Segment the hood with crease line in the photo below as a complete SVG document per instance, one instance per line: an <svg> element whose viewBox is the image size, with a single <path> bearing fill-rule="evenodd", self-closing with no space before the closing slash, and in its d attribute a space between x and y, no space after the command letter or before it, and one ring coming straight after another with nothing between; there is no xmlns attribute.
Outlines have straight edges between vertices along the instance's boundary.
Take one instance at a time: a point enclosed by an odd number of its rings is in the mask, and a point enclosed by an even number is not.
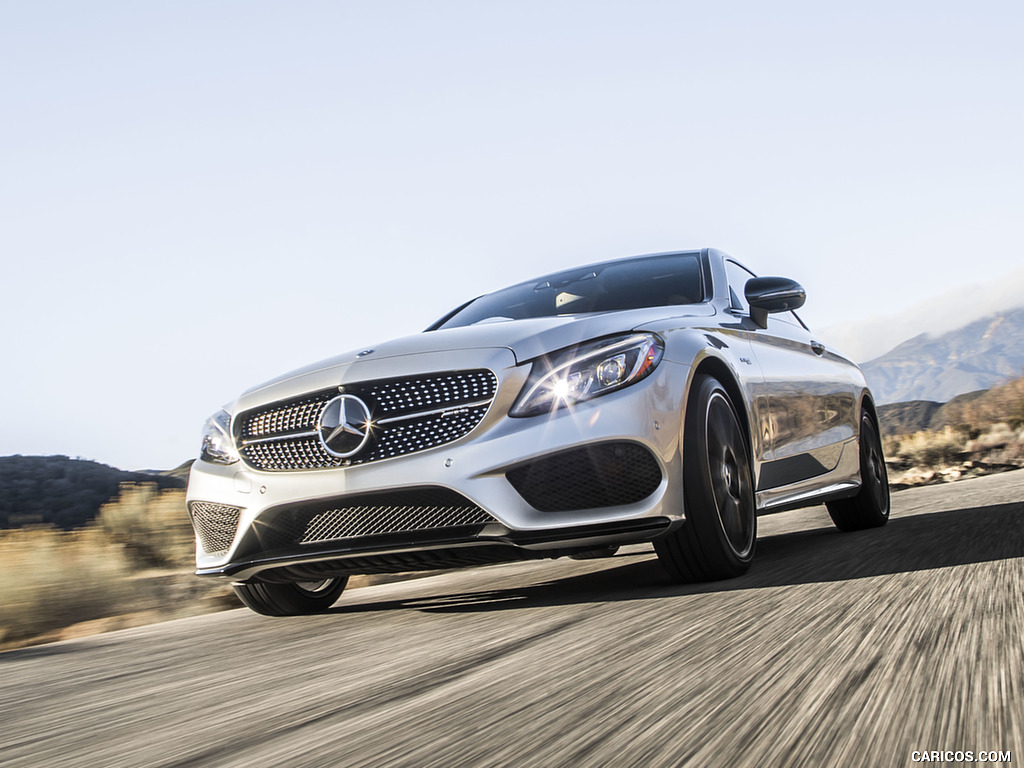
<svg viewBox="0 0 1024 768"><path fill-rule="evenodd" d="M359 379L354 373L364 362L422 354L479 349L506 349L511 351L518 365L536 357L595 338L642 329L644 325L669 318L690 316L705 317L715 312L707 303L674 307L659 307L610 312L490 322L469 326L425 332L362 348L299 369L248 390L247 396L290 382L307 377L321 381L332 368L339 374L335 381ZM357 356L365 350L373 350L369 354ZM419 371L411 364L410 373Z"/></svg>

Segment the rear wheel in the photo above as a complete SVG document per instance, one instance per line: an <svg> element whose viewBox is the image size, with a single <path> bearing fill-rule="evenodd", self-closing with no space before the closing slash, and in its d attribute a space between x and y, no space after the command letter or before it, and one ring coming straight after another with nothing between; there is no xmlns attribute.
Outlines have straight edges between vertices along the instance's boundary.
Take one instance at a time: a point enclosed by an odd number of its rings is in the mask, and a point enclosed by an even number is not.
<svg viewBox="0 0 1024 768"><path fill-rule="evenodd" d="M348 577L344 577L312 582L284 583L286 584L256 582L245 584L236 584L232 587L240 600L253 611L267 616L289 616L315 614L325 611L335 603L347 584Z"/></svg>
<svg viewBox="0 0 1024 768"><path fill-rule="evenodd" d="M881 441L873 418L865 411L861 419L861 428L859 444L861 485L859 493L854 497L827 503L828 512L835 526L844 532L883 526L888 520L890 511L890 494Z"/></svg>
<svg viewBox="0 0 1024 768"><path fill-rule="evenodd" d="M683 488L686 520L683 526L655 542L655 548L662 565L675 580L686 582L708 581L735 577L747 571L753 558L756 541L756 519L751 470L747 442L736 410L727 392L716 378L701 375L695 379L683 431Z"/></svg>

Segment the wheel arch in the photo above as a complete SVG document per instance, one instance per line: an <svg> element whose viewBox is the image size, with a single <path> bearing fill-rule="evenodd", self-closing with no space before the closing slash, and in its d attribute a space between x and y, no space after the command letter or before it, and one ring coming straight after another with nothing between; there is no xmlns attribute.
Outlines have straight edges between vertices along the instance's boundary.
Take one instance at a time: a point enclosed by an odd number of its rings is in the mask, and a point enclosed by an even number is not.
<svg viewBox="0 0 1024 768"><path fill-rule="evenodd" d="M743 395L743 391L733 371L725 361L712 355L706 355L697 365L691 375L684 406L683 423L685 429L686 410L688 410L694 382L697 376L701 374L713 376L725 389L738 413L740 425L744 433L748 455L753 470L755 466L753 444L750 420L750 410Z"/></svg>
<svg viewBox="0 0 1024 768"><path fill-rule="evenodd" d="M750 437L749 408L742 389L741 380L725 358L706 352L693 361L681 409L682 501L686 518L684 525L669 531L653 542L661 564L673 579L682 583L712 581L741 575L749 569L757 544L757 508L756 508L754 465L749 456L753 452ZM743 482L736 482L735 489L722 491L732 497L732 504L716 491L715 470L723 467L726 460L723 456L724 451L714 454L720 457L718 465L713 464L708 444L710 431L694 428L702 425L690 419L700 414L705 403L709 408L712 396L721 400L723 393L733 404L734 416L727 428L728 435L722 439L734 447L730 463L734 468L740 465L743 460L735 446L737 441L745 443L749 473ZM714 380L714 388L705 385L705 377ZM734 488L732 480L725 480L727 488Z"/></svg>
<svg viewBox="0 0 1024 768"><path fill-rule="evenodd" d="M867 413L870 417L880 437L883 436L875 402L869 390L865 389L861 398L861 406L860 410Z"/></svg>
<svg viewBox="0 0 1024 768"><path fill-rule="evenodd" d="M879 439L879 446L884 461L885 453L885 442L875 402L872 395L869 390L865 389L861 398L861 406L860 410L868 415L872 422ZM857 436L858 446L861 438L860 433L860 419L858 415L857 423L858 431Z"/></svg>

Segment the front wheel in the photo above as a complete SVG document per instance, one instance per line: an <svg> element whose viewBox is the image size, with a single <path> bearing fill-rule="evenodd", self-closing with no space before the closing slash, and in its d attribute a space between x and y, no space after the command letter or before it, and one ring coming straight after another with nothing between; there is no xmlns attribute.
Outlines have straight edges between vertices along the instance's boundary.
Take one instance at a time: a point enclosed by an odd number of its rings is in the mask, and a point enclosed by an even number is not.
<svg viewBox="0 0 1024 768"><path fill-rule="evenodd" d="M885 525L890 515L890 492L880 437L874 421L868 413L864 412L861 419L861 429L859 443L861 488L858 494L852 498L826 503L830 517L837 528L843 531L854 531Z"/></svg>
<svg viewBox="0 0 1024 768"><path fill-rule="evenodd" d="M655 549L663 566L675 580L683 582L710 581L738 576L747 571L753 559L756 541L756 517L752 478L747 441L736 410L727 392L718 380L710 376L702 375L695 378L683 429L683 490L686 520L682 527L655 542Z"/></svg>
<svg viewBox="0 0 1024 768"><path fill-rule="evenodd" d="M256 582L231 585L237 596L248 608L263 615L274 616L290 616L314 614L324 612L335 603L347 584L348 576L314 582L282 583L266 583Z"/></svg>

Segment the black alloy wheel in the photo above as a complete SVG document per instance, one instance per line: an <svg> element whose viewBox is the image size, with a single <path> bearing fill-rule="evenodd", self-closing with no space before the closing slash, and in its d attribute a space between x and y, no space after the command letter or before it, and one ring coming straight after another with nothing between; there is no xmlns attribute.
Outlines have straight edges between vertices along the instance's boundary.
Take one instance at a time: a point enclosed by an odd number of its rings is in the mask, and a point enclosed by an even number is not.
<svg viewBox="0 0 1024 768"><path fill-rule="evenodd" d="M683 489L686 520L683 526L654 542L660 562L674 579L684 582L708 581L735 577L747 571L753 558L756 544L756 514L748 442L735 407L728 393L717 379L702 374L695 378L685 421L683 440Z"/></svg>
<svg viewBox="0 0 1024 768"><path fill-rule="evenodd" d="M866 410L861 416L859 447L861 487L857 495L851 498L827 503L828 512L835 526L842 531L856 531L885 525L890 516L890 491L881 440L874 420Z"/></svg>

